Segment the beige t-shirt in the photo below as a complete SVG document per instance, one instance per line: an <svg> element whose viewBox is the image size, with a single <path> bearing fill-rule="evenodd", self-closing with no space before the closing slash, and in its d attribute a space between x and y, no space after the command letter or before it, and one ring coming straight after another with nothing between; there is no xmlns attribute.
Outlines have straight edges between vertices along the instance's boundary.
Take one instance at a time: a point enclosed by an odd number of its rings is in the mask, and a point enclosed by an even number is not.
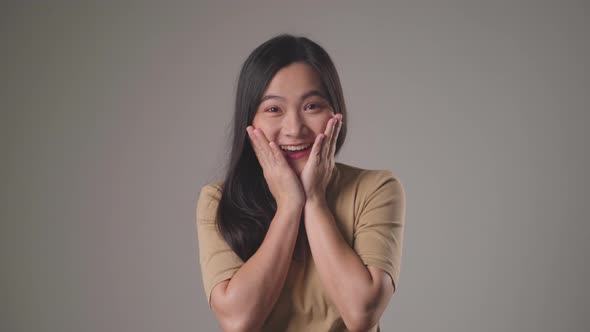
<svg viewBox="0 0 590 332"><path fill-rule="evenodd" d="M405 221L405 191L399 179L389 170L366 170L337 162L326 193L327 202L344 238L366 265L381 268L391 276L395 288L397 288L400 271L403 241L403 229ZM312 257L302 228L297 241L296 250L301 249L304 255L297 260L293 259L282 291L272 311L264 324L263 331L348 331L336 307L329 298L321 282ZM211 292L215 285L232 277L244 263L233 251L217 231L215 222L216 212L222 189L221 183L205 185L201 191L196 211L200 261L205 292L210 304ZM369 331L379 331L379 323Z"/></svg>

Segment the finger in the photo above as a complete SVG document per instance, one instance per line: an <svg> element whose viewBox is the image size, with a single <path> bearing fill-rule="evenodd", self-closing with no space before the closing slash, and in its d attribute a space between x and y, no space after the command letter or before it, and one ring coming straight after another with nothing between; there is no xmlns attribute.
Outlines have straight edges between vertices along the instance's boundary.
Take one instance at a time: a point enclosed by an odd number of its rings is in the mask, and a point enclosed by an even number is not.
<svg viewBox="0 0 590 332"><path fill-rule="evenodd" d="M258 145L255 134L254 133L253 128L252 126L248 126L246 129L250 143L258 160L260 161L260 157L257 144Z"/></svg>
<svg viewBox="0 0 590 332"><path fill-rule="evenodd" d="M263 131L257 128L255 130L259 139L260 144L261 148L260 149L264 155L269 166L274 166L288 163L282 152L279 146L275 143L267 139Z"/></svg>
<svg viewBox="0 0 590 332"><path fill-rule="evenodd" d="M263 148L261 148L261 140L255 128L248 126L247 129L248 132L250 137L251 143L257 158L259 162L263 168L267 165L267 162L266 157L263 151Z"/></svg>
<svg viewBox="0 0 590 332"><path fill-rule="evenodd" d="M330 147L336 139L336 135L335 135L339 122L340 117L339 114L337 114L333 117L333 121L330 139Z"/></svg>
<svg viewBox="0 0 590 332"><path fill-rule="evenodd" d="M253 132L253 128L250 126L249 125L246 129L249 140L250 143L255 153L258 154L257 148L256 144L257 145L256 139Z"/></svg>
<svg viewBox="0 0 590 332"><path fill-rule="evenodd" d="M312 164L316 164L317 166L321 162L323 142L325 138L325 134L319 134L316 138L312 147L312 149L310 152L310 157Z"/></svg>
<svg viewBox="0 0 590 332"><path fill-rule="evenodd" d="M282 151L278 145L274 142L270 141L272 142L269 142L269 148L273 154L274 162L280 165L285 163L286 165L287 161Z"/></svg>
<svg viewBox="0 0 590 332"><path fill-rule="evenodd" d="M266 159L267 162L272 162L274 159L273 153L270 148L269 143L270 143L261 129L257 128L254 129L259 142L259 149Z"/></svg>
<svg viewBox="0 0 590 332"><path fill-rule="evenodd" d="M333 135L333 139L330 145L330 150L328 156L328 157L333 158L335 153L337 142L338 136L340 132L340 130L342 126L342 122L341 117L340 117L335 126L335 131Z"/></svg>
<svg viewBox="0 0 590 332"><path fill-rule="evenodd" d="M321 155L323 156L327 156L329 151L329 144L331 141L332 131L335 119L331 118L328 122L326 126L326 130L324 132L325 138L323 141Z"/></svg>

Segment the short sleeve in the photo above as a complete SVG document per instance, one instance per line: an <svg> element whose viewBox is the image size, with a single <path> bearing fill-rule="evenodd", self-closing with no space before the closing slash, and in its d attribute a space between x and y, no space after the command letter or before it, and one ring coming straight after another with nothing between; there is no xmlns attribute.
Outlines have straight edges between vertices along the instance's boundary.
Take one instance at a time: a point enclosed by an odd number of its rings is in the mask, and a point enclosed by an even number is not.
<svg viewBox="0 0 590 332"><path fill-rule="evenodd" d="M400 272L403 242L403 232L405 221L405 191L399 179L395 177L391 171L385 170L374 170L367 173L361 180L362 182L359 187L362 192L360 196L364 198L356 226L354 230L354 249L365 265L379 267L389 274L393 280L394 292L397 286Z"/></svg>
<svg viewBox="0 0 590 332"><path fill-rule="evenodd" d="M221 235L217 229L216 220L217 209L221 196L221 187L216 184L210 184L205 186L201 190L196 211L197 234L198 238L200 266L205 290L209 305L211 305L211 292L215 285L232 277L244 263L234 252Z"/></svg>

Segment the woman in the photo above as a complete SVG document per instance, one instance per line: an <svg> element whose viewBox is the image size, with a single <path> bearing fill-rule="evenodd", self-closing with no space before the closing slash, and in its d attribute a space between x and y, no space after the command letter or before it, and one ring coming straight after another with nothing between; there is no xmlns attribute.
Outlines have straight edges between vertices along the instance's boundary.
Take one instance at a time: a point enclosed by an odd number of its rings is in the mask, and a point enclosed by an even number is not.
<svg viewBox="0 0 590 332"><path fill-rule="evenodd" d="M346 113L342 90L337 72L328 54L319 45L304 37L281 35L267 41L254 50L244 63L239 77L234 116L233 145L224 182L205 185L201 191L196 212L201 267L205 291L210 305L222 328L227 331L379 331L379 319L395 291L400 269L405 213L405 194L399 179L389 170L367 170L335 162L334 158L344 142L346 131Z"/></svg>

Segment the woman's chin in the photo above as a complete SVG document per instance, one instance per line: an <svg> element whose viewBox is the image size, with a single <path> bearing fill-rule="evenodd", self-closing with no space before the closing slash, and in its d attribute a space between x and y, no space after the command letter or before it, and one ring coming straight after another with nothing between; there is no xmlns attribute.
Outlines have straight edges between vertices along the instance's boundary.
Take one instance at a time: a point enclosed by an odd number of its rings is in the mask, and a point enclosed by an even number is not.
<svg viewBox="0 0 590 332"><path fill-rule="evenodd" d="M304 168L307 158L302 158L295 161L290 161L289 164L298 177L300 176Z"/></svg>
<svg viewBox="0 0 590 332"><path fill-rule="evenodd" d="M303 170L298 168L292 167L293 170L295 174L299 177L301 176L302 171Z"/></svg>

